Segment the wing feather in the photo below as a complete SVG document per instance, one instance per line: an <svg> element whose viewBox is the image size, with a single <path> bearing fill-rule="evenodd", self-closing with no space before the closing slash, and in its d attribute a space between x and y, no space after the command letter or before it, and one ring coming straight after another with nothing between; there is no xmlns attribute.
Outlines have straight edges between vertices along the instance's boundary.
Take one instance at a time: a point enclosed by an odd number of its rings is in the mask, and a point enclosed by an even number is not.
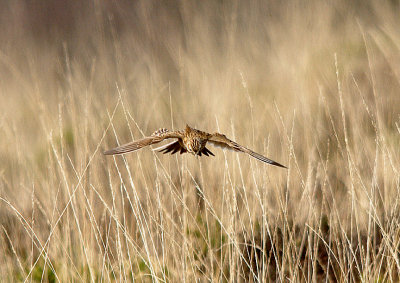
<svg viewBox="0 0 400 283"><path fill-rule="evenodd" d="M156 151L160 151L160 152L164 150L168 147L176 143L175 139L174 141L168 143L153 149L151 150Z"/></svg>
<svg viewBox="0 0 400 283"><path fill-rule="evenodd" d="M248 154L253 157L261 161L266 163L284 168L288 168L287 167L262 155L255 152L245 147L244 147L229 139L224 135L219 133L216 133L212 134L208 141L209 142L215 146L225 148L236 151L242 152Z"/></svg>
<svg viewBox="0 0 400 283"><path fill-rule="evenodd" d="M204 149L202 151L203 154L207 156L211 156L209 155L215 156L208 148L204 147Z"/></svg>
<svg viewBox="0 0 400 283"><path fill-rule="evenodd" d="M146 137L120 146L109 150L104 152L105 155L112 155L123 154L131 152L133 152L142 148L153 144L158 143L166 139L175 138L181 139L182 137L182 133L175 131L171 132L165 129L161 129L157 131L156 131L152 136Z"/></svg>

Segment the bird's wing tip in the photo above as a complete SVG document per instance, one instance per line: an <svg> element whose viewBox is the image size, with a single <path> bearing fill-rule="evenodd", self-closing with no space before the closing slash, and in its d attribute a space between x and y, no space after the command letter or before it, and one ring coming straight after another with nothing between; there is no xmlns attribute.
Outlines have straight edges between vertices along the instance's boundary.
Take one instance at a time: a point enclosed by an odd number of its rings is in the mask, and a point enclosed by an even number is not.
<svg viewBox="0 0 400 283"><path fill-rule="evenodd" d="M127 152L122 152L115 149L111 149L111 150L104 151L103 154L104 155L120 155L125 153Z"/></svg>
<svg viewBox="0 0 400 283"><path fill-rule="evenodd" d="M288 169L288 167L286 167L286 166L274 161L273 162L269 164L273 165L283 168Z"/></svg>
<svg viewBox="0 0 400 283"><path fill-rule="evenodd" d="M112 150L106 150L108 151L103 151L103 155L112 155Z"/></svg>

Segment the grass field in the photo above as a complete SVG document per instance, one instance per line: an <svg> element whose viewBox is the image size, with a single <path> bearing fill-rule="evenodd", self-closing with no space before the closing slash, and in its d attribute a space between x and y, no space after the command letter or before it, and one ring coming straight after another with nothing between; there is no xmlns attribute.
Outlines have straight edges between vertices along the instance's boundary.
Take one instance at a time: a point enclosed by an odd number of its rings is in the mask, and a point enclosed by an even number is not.
<svg viewBox="0 0 400 283"><path fill-rule="evenodd" d="M113 281L208 282L383 282L400 281L400 3L396 1L144 1L45 1L3 0L0 4L0 268L1 282L23 281L44 282L106 282ZM217 156L196 158L191 155L163 155L147 149L124 156L103 156L103 150L149 135L159 128L182 129L186 124L210 132L221 131L235 141L287 166L288 170L267 165L245 155L209 147Z"/></svg>

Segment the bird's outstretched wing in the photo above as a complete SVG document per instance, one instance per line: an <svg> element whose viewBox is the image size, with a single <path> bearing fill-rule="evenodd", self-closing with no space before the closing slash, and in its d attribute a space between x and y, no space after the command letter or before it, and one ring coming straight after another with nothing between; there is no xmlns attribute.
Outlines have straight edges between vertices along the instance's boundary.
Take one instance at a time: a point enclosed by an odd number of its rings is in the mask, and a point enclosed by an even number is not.
<svg viewBox="0 0 400 283"><path fill-rule="evenodd" d="M181 139L183 136L181 132L177 131L172 131L172 132L166 129L159 129L150 136L117 147L104 152L105 155L112 155L123 154L135 151L147 146L158 143L166 139L175 138Z"/></svg>
<svg viewBox="0 0 400 283"><path fill-rule="evenodd" d="M277 166L285 168L287 168L287 167L263 156L249 149L244 147L229 139L224 135L219 133L214 133L209 137L208 142L215 146L224 148L232 150L246 153L255 158L266 163Z"/></svg>

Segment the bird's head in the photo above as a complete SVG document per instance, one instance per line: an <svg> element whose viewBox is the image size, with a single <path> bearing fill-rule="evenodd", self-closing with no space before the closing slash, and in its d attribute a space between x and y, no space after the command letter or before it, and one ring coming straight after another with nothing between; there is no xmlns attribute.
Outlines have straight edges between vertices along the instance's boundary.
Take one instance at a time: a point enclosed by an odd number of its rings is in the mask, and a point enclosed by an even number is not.
<svg viewBox="0 0 400 283"><path fill-rule="evenodd" d="M186 124L185 131L185 132L189 132L193 129L187 124Z"/></svg>

